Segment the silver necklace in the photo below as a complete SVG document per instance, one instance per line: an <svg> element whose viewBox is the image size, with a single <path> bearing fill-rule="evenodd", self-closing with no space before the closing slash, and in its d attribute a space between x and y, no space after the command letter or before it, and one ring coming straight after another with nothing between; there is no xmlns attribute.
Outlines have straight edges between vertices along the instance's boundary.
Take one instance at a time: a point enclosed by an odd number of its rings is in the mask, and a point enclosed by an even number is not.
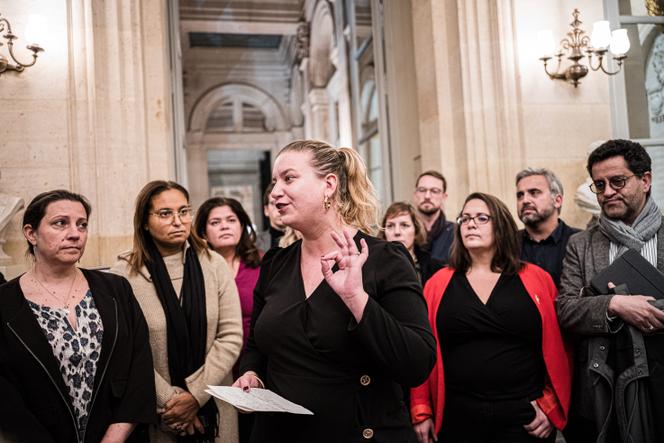
<svg viewBox="0 0 664 443"><path fill-rule="evenodd" d="M71 302L74 297L71 294L74 284L78 276L78 272L76 272L73 278L68 291L64 299L56 295L56 291L49 290L36 276L34 270L32 270L32 280L38 284L48 295L53 297L61 303L64 304L64 309L69 313L69 307Z"/></svg>

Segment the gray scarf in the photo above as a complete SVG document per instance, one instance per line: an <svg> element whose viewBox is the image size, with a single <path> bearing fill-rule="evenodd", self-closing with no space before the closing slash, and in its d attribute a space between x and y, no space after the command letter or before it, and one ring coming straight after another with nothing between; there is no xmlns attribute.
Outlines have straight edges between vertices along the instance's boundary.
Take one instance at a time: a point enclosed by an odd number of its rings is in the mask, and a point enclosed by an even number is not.
<svg viewBox="0 0 664 443"><path fill-rule="evenodd" d="M632 227L619 220L609 218L602 212L599 219L599 229L605 235L614 243L619 244L618 255L630 249L640 252L645 243L655 236L661 224L662 219L662 215L658 207L651 196L647 198L645 206L634 222Z"/></svg>

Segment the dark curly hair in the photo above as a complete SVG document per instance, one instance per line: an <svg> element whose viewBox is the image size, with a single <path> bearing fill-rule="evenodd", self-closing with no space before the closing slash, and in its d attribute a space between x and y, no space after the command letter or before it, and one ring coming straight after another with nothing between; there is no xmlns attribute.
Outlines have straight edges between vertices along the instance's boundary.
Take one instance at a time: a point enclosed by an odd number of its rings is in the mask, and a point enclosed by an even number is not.
<svg viewBox="0 0 664 443"><path fill-rule="evenodd" d="M206 238L206 228L210 213L214 208L226 206L237 216L241 226L241 236L236 248L236 254L245 265L254 268L259 266L261 260L260 253L256 245L256 233L250 218L242 206L240 202L232 198L218 197L213 197L204 202L198 210L194 226L195 231L199 237Z"/></svg>
<svg viewBox="0 0 664 443"><path fill-rule="evenodd" d="M652 168L652 162L650 156L642 145L631 140L615 139L604 143L591 152L588 158L587 167L587 171L592 179L592 167L597 163L613 157L620 156L624 158L631 172L640 178L647 172L651 172Z"/></svg>

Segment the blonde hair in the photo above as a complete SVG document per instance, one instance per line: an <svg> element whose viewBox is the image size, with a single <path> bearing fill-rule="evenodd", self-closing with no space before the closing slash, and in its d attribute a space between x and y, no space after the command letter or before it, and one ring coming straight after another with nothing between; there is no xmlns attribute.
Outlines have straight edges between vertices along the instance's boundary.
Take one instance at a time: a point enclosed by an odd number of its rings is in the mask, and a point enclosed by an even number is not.
<svg viewBox="0 0 664 443"><path fill-rule="evenodd" d="M361 157L354 149L345 147L335 148L322 141L308 140L299 140L286 145L277 156L285 152L309 152L312 156L311 163L319 175L335 174L339 180L337 190L332 197L333 205L343 221L350 226L355 227L366 233L375 235L379 221L378 206L378 201L374 187L368 177L366 167Z"/></svg>
<svg viewBox="0 0 664 443"><path fill-rule="evenodd" d="M287 226L286 226L283 234L279 240L278 245L281 248L285 248L289 246L301 238L301 234L296 230Z"/></svg>

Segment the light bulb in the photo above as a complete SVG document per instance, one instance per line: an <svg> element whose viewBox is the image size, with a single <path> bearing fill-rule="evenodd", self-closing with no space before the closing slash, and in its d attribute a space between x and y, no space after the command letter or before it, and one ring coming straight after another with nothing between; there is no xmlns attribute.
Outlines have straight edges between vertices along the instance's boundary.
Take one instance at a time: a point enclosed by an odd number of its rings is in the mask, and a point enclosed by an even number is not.
<svg viewBox="0 0 664 443"><path fill-rule="evenodd" d="M555 43L552 31L548 30L542 30L538 32L538 44L541 56L546 57L550 57L554 54L555 50Z"/></svg>
<svg viewBox="0 0 664 443"><path fill-rule="evenodd" d="M612 33L610 45L610 50L613 55L620 56L625 55L629 51L630 47L630 42L627 34L627 30L623 28L615 30Z"/></svg>
<svg viewBox="0 0 664 443"><path fill-rule="evenodd" d="M593 29L590 42L592 48L598 50L604 50L608 48L610 44L611 40L611 33L608 21L598 21L593 24Z"/></svg>
<svg viewBox="0 0 664 443"><path fill-rule="evenodd" d="M28 22L24 32L24 41L29 44L43 44L47 39L46 19L42 15L34 14L30 14L28 18Z"/></svg>

